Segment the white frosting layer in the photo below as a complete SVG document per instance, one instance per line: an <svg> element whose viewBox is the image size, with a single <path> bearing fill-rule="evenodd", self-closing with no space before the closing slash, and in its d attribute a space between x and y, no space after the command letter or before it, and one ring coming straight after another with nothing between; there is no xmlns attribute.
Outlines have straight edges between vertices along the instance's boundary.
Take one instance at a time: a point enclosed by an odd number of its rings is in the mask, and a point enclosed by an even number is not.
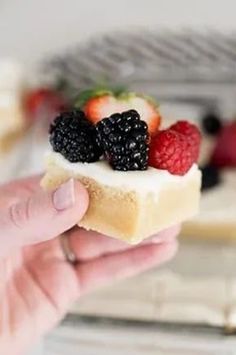
<svg viewBox="0 0 236 355"><path fill-rule="evenodd" d="M70 171L75 174L95 179L98 182L106 186L117 187L129 190L136 190L140 192L156 192L163 187L164 184L173 182L173 184L177 182L181 184L185 183L190 180L197 169L197 165L193 165L191 169L183 176L173 175L166 171L149 167L146 171L132 171L124 172L112 170L106 161L100 161L93 163L71 163L64 158L60 153L51 152L47 154L47 158L54 161L56 165L67 171Z"/></svg>

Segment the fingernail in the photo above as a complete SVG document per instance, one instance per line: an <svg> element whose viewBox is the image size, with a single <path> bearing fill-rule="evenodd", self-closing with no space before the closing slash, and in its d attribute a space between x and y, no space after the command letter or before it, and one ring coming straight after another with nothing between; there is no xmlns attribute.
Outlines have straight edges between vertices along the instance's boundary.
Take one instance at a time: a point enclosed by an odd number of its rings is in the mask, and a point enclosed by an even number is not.
<svg viewBox="0 0 236 355"><path fill-rule="evenodd" d="M53 197L53 203L56 210L61 211L65 210L72 207L74 205L75 201L74 181L75 180L71 179L69 180L63 184L54 192Z"/></svg>

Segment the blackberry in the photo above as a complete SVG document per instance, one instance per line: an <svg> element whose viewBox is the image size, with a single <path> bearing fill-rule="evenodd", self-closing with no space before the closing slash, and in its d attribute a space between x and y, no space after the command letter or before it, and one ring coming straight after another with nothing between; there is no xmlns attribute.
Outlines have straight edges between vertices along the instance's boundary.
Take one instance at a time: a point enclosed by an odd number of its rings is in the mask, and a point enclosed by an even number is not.
<svg viewBox="0 0 236 355"><path fill-rule="evenodd" d="M96 130L94 125L87 120L83 112L78 110L74 110L72 111L64 112L59 115L50 126L49 135L50 133L50 142L52 146L54 151L60 153L69 161L73 163L76 162L94 162L98 160L102 153L100 148L98 147L96 139Z"/></svg>
<svg viewBox="0 0 236 355"><path fill-rule="evenodd" d="M96 124L98 143L104 153L105 157L109 162L111 166L114 170L126 171L131 170L146 170L148 166L148 142L149 138L147 122L142 121L137 111L133 110L130 110L125 112L113 114L109 118L105 118Z"/></svg>
<svg viewBox="0 0 236 355"><path fill-rule="evenodd" d="M221 178L220 171L215 167L211 165L207 164L201 168L202 174L202 188L201 186L202 191L205 191L210 189L216 186L221 183Z"/></svg>
<svg viewBox="0 0 236 355"><path fill-rule="evenodd" d="M202 123L203 131L207 134L212 136L217 135L220 131L222 127L222 122L216 113L209 111L211 112L206 113L202 119Z"/></svg>

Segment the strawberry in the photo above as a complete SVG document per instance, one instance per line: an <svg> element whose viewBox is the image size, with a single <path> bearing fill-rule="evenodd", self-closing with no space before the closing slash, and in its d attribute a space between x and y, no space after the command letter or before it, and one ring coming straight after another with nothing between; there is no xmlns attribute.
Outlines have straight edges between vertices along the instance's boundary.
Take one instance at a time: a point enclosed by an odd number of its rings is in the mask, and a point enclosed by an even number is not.
<svg viewBox="0 0 236 355"><path fill-rule="evenodd" d="M30 119L34 119L34 118L38 112L42 107L50 109L56 112L59 112L65 109L66 106L64 98L58 93L50 89L46 88L40 88L33 90L28 93L25 98L25 103L24 101L25 109L27 114Z"/></svg>
<svg viewBox="0 0 236 355"><path fill-rule="evenodd" d="M133 109L137 111L140 115L142 121L143 120L147 123L150 135L153 135L157 132L160 124L161 118L160 114L156 105L151 98L133 93L130 93L122 91L117 92L109 90L87 90L81 94L75 104L76 107L83 109L88 119L95 124L104 118L108 117L115 113L121 113L128 110Z"/></svg>
<svg viewBox="0 0 236 355"><path fill-rule="evenodd" d="M192 150L193 157L195 162L198 160L200 148L201 139L201 135L200 131L197 126L187 121L179 121L169 127L171 128L170 129L184 135L187 139Z"/></svg>
<svg viewBox="0 0 236 355"><path fill-rule="evenodd" d="M166 170L175 175L182 175L186 174L193 164L195 159L192 149L189 149L189 143L187 138L182 134L175 131L171 129L167 129L159 132L156 136L152 138L150 145L149 156L149 165L155 168L160 169Z"/></svg>
<svg viewBox="0 0 236 355"><path fill-rule="evenodd" d="M214 147L213 153L211 159L211 163L213 166L221 168L226 167L236 167L236 122L232 122L232 123L227 124L222 128L220 133L217 139L215 149Z"/></svg>

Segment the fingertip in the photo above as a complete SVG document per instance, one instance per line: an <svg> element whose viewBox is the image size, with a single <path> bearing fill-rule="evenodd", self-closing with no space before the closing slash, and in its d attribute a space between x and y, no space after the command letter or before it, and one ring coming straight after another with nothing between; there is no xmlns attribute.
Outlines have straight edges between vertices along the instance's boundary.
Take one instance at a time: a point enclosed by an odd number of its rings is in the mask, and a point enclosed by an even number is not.
<svg viewBox="0 0 236 355"><path fill-rule="evenodd" d="M142 251L144 254L143 260L149 260L147 261L151 264L158 265L162 263L164 263L172 259L175 255L178 249L178 242L177 240L173 240L173 241L157 243L158 244L155 243L144 246L141 247Z"/></svg>
<svg viewBox="0 0 236 355"><path fill-rule="evenodd" d="M165 236L171 236L175 237L179 234L181 229L181 225L179 224L177 224L172 226L168 228L167 228L161 232L160 233L161 237L162 235Z"/></svg>
<svg viewBox="0 0 236 355"><path fill-rule="evenodd" d="M177 253L179 244L177 239L173 241L172 241L169 243L167 243L163 244L163 245L165 249L165 256L166 256L165 260L167 261L173 258L175 255Z"/></svg>
<svg viewBox="0 0 236 355"><path fill-rule="evenodd" d="M179 234L181 229L181 225L174 225L162 231L156 235L152 236L149 240L149 242L154 243L159 243L168 242L173 240L176 239Z"/></svg>
<svg viewBox="0 0 236 355"><path fill-rule="evenodd" d="M178 225L175 225L169 228L169 231L176 236L178 236L181 231L182 225L180 224L176 224Z"/></svg>

